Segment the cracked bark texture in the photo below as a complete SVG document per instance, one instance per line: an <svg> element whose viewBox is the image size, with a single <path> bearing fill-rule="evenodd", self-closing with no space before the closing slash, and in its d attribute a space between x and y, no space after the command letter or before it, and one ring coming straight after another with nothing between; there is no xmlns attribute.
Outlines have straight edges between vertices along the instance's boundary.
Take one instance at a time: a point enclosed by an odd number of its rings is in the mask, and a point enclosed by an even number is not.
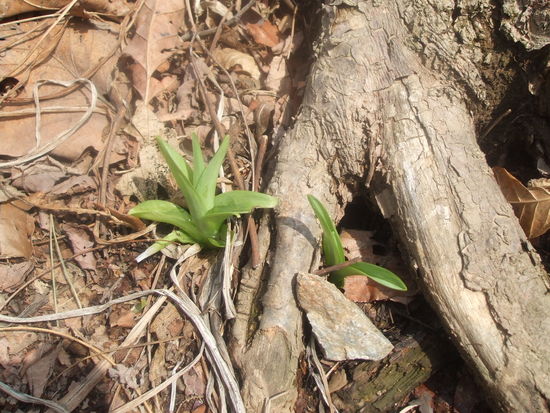
<svg viewBox="0 0 550 413"><path fill-rule="evenodd" d="M372 183L370 191L402 242L411 262L417 268L426 293L443 320L461 352L500 411L546 411L550 394L550 347L546 344L550 331L550 299L547 276L498 187L476 142L473 122L466 104L468 96L483 97L489 88L476 73L476 45L464 51L457 44L457 37L445 32L462 19L456 17L455 2L437 2L419 1L347 1L345 6L328 8L316 63L312 68L302 108L291 131L282 138L267 191L281 198L279 209L263 219L259 235L264 265L258 269L246 268L238 297L238 316L233 329L232 353L241 375L245 402L249 411L258 412L269 402L272 411L287 412L295 410L297 368L302 349L302 317L296 305L293 290L295 273L308 270L317 260L320 230L305 197L310 192L322 200L337 219L357 188ZM491 29L464 18L475 37ZM473 57L465 67L458 67L468 52ZM423 42L422 53L413 44ZM490 7L480 0L475 7Z"/></svg>

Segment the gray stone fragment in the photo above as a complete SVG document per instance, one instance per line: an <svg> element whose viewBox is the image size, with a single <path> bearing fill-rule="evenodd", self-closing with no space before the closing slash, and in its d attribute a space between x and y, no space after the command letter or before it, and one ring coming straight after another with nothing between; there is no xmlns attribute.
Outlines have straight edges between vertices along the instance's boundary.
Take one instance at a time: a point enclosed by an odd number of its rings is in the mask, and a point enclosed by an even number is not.
<svg viewBox="0 0 550 413"><path fill-rule="evenodd" d="M311 325L314 334L322 348L326 358L335 361L356 359L379 360L389 354L393 346L355 303L349 301L337 287L319 276L307 273L297 273L297 291L298 305L304 310Z"/></svg>

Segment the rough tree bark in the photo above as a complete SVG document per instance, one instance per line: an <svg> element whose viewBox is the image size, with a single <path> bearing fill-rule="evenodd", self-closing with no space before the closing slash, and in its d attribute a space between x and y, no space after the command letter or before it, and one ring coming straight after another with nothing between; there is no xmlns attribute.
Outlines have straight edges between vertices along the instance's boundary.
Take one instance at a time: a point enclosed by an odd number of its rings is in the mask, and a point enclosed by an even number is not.
<svg viewBox="0 0 550 413"><path fill-rule="evenodd" d="M234 325L233 354L243 381L243 394L249 411L259 411L269 399L273 412L293 411L296 395L296 372L302 348L302 318L293 297L293 279L297 271L307 271L317 260L319 230L305 197L310 192L327 204L336 218L342 216L342 207L358 192L371 184L371 193L392 225L425 287L424 291L440 315L461 352L500 411L546 411L550 394L550 348L546 345L550 330L550 304L547 276L500 191L476 142L473 121L466 104L469 95L481 98L493 92L478 75L476 48L461 50L462 45L474 42L483 30L455 10L455 2L397 1L365 1L328 8L317 61L312 69L302 107L293 129L281 140L268 191L280 197L282 203L273 216L264 217L259 236L265 264L258 269L246 268L238 298L238 317ZM491 11L489 4L480 1L474 4L475 13ZM464 24L463 39L457 38L449 25Z"/></svg>

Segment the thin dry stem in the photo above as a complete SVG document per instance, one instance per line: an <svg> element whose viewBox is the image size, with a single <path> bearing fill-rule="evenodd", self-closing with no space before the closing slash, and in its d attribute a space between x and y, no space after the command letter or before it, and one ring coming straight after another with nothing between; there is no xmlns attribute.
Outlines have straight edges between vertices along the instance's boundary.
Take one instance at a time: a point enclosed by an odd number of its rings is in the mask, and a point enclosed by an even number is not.
<svg viewBox="0 0 550 413"><path fill-rule="evenodd" d="M330 273L347 267L360 261L360 257L357 257L339 264L323 268L313 272L313 274L320 275L325 275Z"/></svg>
<svg viewBox="0 0 550 413"><path fill-rule="evenodd" d="M66 267L64 259L61 252L57 238L54 222L52 218L51 226L52 224L52 228L53 241L59 261L61 265L63 275L69 286L74 299L77 304L79 308L83 308L77 292L75 288L73 280L68 271Z"/></svg>
<svg viewBox="0 0 550 413"><path fill-rule="evenodd" d="M53 240L54 224L53 215L49 214L50 231L49 238L49 244L50 262L51 270L52 288L53 296L54 310L57 314L58 310L58 306L57 289L56 278L54 270L54 259ZM60 321L56 320L57 327L59 327L59 322Z"/></svg>

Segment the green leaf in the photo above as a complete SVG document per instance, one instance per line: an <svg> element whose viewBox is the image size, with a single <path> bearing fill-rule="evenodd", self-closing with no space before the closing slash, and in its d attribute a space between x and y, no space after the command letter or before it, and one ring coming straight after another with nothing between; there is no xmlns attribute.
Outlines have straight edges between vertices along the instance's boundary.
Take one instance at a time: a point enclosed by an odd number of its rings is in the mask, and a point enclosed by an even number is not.
<svg viewBox="0 0 550 413"><path fill-rule="evenodd" d="M308 195L308 200L315 214L321 225L323 232L323 251L326 265L331 266L345 262L345 256L340 237L333 222L322 203L312 195ZM359 262L346 267L340 270L333 271L328 279L339 288L343 287L345 277L352 275L364 275L385 286L397 290L406 291L407 287L401 279L394 273L382 267L372 264L363 262Z"/></svg>
<svg viewBox="0 0 550 413"><path fill-rule="evenodd" d="M193 187L197 188L198 181L200 177L203 173L205 169L205 165L201 147L196 133L192 133L193 162Z"/></svg>
<svg viewBox="0 0 550 413"><path fill-rule="evenodd" d="M342 288L345 277L352 275L363 275L368 277L380 284L389 288L402 291L407 291L407 286L396 274L385 268L373 264L362 262L358 262L340 270L331 273L329 280Z"/></svg>
<svg viewBox="0 0 550 413"><path fill-rule="evenodd" d="M230 216L238 215L251 212L254 208L274 208L278 203L278 198L266 194L250 191L236 190L217 195L214 200L214 207L205 215L204 219L209 221L218 226Z"/></svg>
<svg viewBox="0 0 550 413"><path fill-rule="evenodd" d="M323 231L323 238L322 243L325 260L325 264L328 266L336 265L345 262L345 257L343 248L341 242L340 237L334 224L323 204L315 197L312 195L308 195L307 198L316 216L319 221Z"/></svg>
<svg viewBox="0 0 550 413"><path fill-rule="evenodd" d="M167 162L170 170L174 176L179 186L179 179L183 177L190 181L193 179L193 171L186 160L178 153L178 151L165 141L159 136L157 136L156 139L159 146L161 152L163 156Z"/></svg>
<svg viewBox="0 0 550 413"><path fill-rule="evenodd" d="M209 246L217 248L223 248L225 245L225 240L223 241L219 240L215 238L208 238L208 240Z"/></svg>
<svg viewBox="0 0 550 413"><path fill-rule="evenodd" d="M184 196L192 216L198 218L202 217L211 206L207 208L203 199L197 192L197 191L191 182L194 180L194 172L189 166L186 160L170 145L159 137L156 138L161 151L168 164L170 170L174 176L178 185Z"/></svg>
<svg viewBox="0 0 550 413"><path fill-rule="evenodd" d="M226 244L227 226L225 222L221 224L215 237L210 237L207 239L208 243L208 246L216 248L223 248Z"/></svg>
<svg viewBox="0 0 550 413"><path fill-rule="evenodd" d="M195 238L191 237L189 234L182 230L175 230L176 236L176 241L177 241L183 244L195 244L200 242Z"/></svg>
<svg viewBox="0 0 550 413"><path fill-rule="evenodd" d="M237 215L250 212L255 208L272 208L278 205L278 198L263 193L241 190L233 190L217 195L214 200L214 207L209 211L207 215L216 215L229 213L233 215Z"/></svg>
<svg viewBox="0 0 550 413"><path fill-rule="evenodd" d="M150 200L141 203L130 210L129 214L137 217L159 222L171 224L179 228L190 236L193 242L200 242L205 239L198 230L189 213L184 209L168 201L156 200Z"/></svg>
<svg viewBox="0 0 550 413"><path fill-rule="evenodd" d="M204 204L207 210L211 209L214 205L214 198L215 196L217 179L221 165L222 165L229 146L229 136L225 136L218 150L212 158L200 176L200 177L196 186L197 193L202 197Z"/></svg>

